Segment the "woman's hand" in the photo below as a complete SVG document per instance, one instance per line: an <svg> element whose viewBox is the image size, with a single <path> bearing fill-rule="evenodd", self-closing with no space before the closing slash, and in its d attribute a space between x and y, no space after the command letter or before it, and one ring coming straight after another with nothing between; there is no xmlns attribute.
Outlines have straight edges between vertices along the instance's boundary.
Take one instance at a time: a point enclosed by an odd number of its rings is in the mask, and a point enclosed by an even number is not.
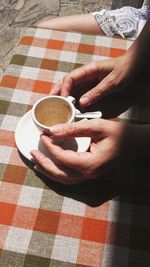
<svg viewBox="0 0 150 267"><path fill-rule="evenodd" d="M80 106L85 107L89 106L98 101L104 96L110 93L116 92L125 89L133 81L136 71L133 58L130 53L126 53L122 56L114 59L97 62L93 62L83 66L74 70L64 77L63 81L60 83L52 90L51 94L58 94L67 97L68 95L72 95L80 99L79 100ZM95 84L89 91L89 84Z"/></svg>
<svg viewBox="0 0 150 267"><path fill-rule="evenodd" d="M94 120L77 122L69 124L52 126L48 136L43 134L41 137L42 142L50 153L51 159L42 154L41 152L33 150L31 154L37 162L35 168L40 172L51 178L52 180L66 184L74 184L82 181L99 177L122 162L138 157L141 153L145 153L147 145L147 137L149 143L149 132L147 136L141 127L136 125L125 124L120 122L98 119L92 119ZM70 150L64 150L59 146L54 143L51 137L61 138L80 137L86 136L91 137L91 145L89 151L82 153L74 152ZM144 147L143 142L146 142Z"/></svg>
<svg viewBox="0 0 150 267"><path fill-rule="evenodd" d="M74 95L78 97L80 105L84 107L90 106L94 103L98 101L104 96L110 93L123 90L124 89L129 89L130 91L129 85L131 85L132 81L135 81L139 79L142 73L149 78L149 64L150 30L150 18L146 24L144 28L139 36L133 43L131 47L126 51L124 55L114 59L103 61L90 63L74 70L65 77L62 82L57 85L52 91L51 94L59 94L63 96ZM89 83L95 83L89 90Z"/></svg>

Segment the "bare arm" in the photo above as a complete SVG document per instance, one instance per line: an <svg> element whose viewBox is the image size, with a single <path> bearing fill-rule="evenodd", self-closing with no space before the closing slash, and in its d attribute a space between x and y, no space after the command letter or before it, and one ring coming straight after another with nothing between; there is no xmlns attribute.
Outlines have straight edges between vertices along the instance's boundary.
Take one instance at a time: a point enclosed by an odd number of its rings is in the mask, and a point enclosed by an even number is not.
<svg viewBox="0 0 150 267"><path fill-rule="evenodd" d="M138 73L139 72L147 71L147 67L149 66L150 54L150 18L145 25L145 26L137 39L132 45L126 53L126 55L132 59L133 61L134 71Z"/></svg>

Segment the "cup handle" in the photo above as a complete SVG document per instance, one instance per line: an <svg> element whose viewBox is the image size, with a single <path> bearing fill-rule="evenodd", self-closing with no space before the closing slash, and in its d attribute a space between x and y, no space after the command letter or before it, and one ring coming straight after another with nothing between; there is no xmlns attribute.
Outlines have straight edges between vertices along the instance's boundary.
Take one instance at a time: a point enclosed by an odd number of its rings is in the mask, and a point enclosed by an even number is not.
<svg viewBox="0 0 150 267"><path fill-rule="evenodd" d="M67 101L71 102L74 106L76 101L74 97L70 96L68 96L67 99Z"/></svg>

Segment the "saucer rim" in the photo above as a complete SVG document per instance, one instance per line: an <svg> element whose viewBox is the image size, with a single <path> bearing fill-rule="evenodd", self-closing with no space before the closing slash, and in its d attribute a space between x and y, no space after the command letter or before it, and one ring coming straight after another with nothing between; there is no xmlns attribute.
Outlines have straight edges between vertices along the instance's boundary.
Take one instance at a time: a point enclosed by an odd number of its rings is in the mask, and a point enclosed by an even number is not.
<svg viewBox="0 0 150 267"><path fill-rule="evenodd" d="M17 148L22 155L27 159L30 161L31 161L32 157L32 155L30 159L29 159L25 153L20 150L20 145L18 145L18 141L19 137L16 137L20 134L18 133L19 131L20 123L21 125L23 118L24 120L26 116L27 118L31 112L32 114L32 110L30 110L26 112L20 119L16 127L15 132L15 140ZM40 131L39 132L40 134Z"/></svg>

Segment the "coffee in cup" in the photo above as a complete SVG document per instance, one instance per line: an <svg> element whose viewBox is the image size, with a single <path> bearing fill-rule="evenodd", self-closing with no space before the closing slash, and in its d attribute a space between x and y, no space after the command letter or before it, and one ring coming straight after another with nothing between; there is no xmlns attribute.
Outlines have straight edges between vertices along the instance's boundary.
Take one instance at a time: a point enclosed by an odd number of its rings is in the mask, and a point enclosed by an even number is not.
<svg viewBox="0 0 150 267"><path fill-rule="evenodd" d="M43 98L42 98L35 103L32 109L32 117L34 122L38 128L42 131L48 129L52 126L57 124L61 124L73 122L75 118L75 108L73 104L75 100L74 98L70 96L66 98L65 98L61 96L47 96Z"/></svg>

